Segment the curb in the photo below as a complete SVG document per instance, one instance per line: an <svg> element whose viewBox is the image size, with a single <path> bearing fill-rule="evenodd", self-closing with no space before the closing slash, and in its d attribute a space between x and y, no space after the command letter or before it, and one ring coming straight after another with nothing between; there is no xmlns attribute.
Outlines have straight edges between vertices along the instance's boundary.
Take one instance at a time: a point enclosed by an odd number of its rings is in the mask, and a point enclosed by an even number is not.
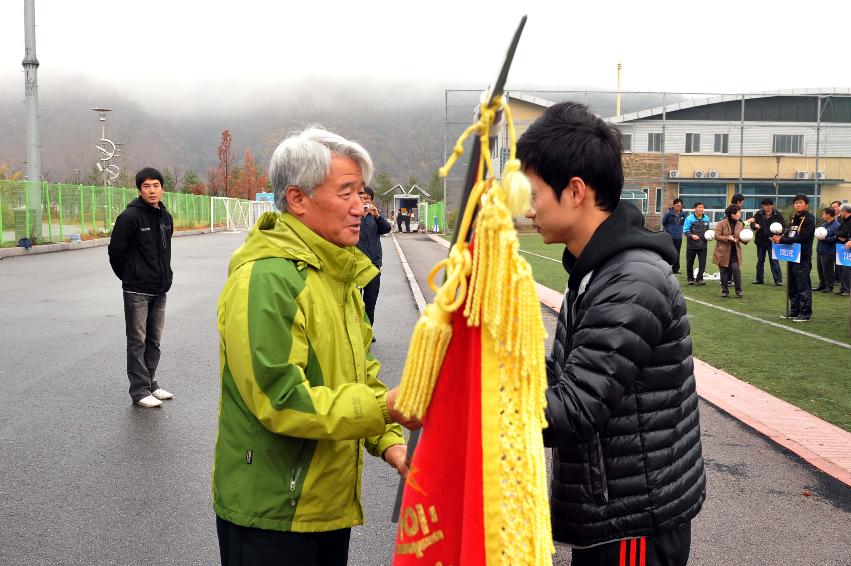
<svg viewBox="0 0 851 566"><path fill-rule="evenodd" d="M109 244L111 238L98 238L77 243L63 242L34 246L29 249L25 249L20 247L10 248L0 248L0 259L7 257L28 256L36 255L40 254L85 249L107 245ZM189 230L173 232L173 237L196 235L210 233L210 228L205 229Z"/></svg>
<svg viewBox="0 0 851 566"><path fill-rule="evenodd" d="M698 395L707 402L800 457L824 473L851 487L851 433L806 412L694 357L694 368ZM558 313L562 305L564 295L537 283L539 299L541 303ZM428 234L429 238L448 249L449 242L437 235Z"/></svg>

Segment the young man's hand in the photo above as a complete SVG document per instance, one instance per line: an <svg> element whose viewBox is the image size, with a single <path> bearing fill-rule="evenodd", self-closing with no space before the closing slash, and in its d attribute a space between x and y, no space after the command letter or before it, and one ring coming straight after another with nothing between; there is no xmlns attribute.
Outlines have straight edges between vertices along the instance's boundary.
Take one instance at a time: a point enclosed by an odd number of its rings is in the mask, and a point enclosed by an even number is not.
<svg viewBox="0 0 851 566"><path fill-rule="evenodd" d="M696 235L692 235L691 238L694 240L700 240L700 237Z"/></svg>
<svg viewBox="0 0 851 566"><path fill-rule="evenodd" d="M407 457L407 445L394 445L387 448L383 453L382 457L391 467L395 468L401 477L405 478L408 472Z"/></svg>
<svg viewBox="0 0 851 566"><path fill-rule="evenodd" d="M422 427L422 423L414 418L409 418L404 416L395 409L395 400L398 393L398 386L388 392L387 399L387 404L389 413L392 420L411 430L416 430Z"/></svg>

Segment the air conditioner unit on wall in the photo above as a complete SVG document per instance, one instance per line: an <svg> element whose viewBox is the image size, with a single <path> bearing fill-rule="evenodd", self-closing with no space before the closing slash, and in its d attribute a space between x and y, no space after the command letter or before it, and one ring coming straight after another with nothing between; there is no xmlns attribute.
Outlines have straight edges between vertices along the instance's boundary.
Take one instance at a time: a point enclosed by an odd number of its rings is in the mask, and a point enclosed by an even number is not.
<svg viewBox="0 0 851 566"><path fill-rule="evenodd" d="M800 171L796 171L796 179L799 180L803 180L807 179L809 175L808 171L802 170L804 171L798 170Z"/></svg>
<svg viewBox="0 0 851 566"><path fill-rule="evenodd" d="M716 170L710 170L707 176L711 179L716 179L720 178L720 172Z"/></svg>
<svg viewBox="0 0 851 566"><path fill-rule="evenodd" d="M694 171L694 178L698 179L702 179L705 178L706 174L704 171L696 170L698 171Z"/></svg>
<svg viewBox="0 0 851 566"><path fill-rule="evenodd" d="M680 176L679 171L677 170L670 170L669 173L669 178L679 178Z"/></svg>
<svg viewBox="0 0 851 566"><path fill-rule="evenodd" d="M820 180L824 180L826 177L825 172L823 171L817 171L819 172L815 172L815 179Z"/></svg>

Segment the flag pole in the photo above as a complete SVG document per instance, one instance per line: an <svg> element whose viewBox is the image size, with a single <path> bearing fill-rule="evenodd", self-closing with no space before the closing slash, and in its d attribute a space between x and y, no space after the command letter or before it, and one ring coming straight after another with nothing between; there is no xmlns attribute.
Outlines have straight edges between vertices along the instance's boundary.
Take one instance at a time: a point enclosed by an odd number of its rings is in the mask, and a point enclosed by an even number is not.
<svg viewBox="0 0 851 566"><path fill-rule="evenodd" d="M477 181L478 169L473 165L478 163L481 155L481 142L479 136L473 136L473 144L470 152L464 186L456 216L456 221L452 236L450 248L457 242L459 229L471 192ZM495 82L484 94L484 100L491 104L502 96L509 71L527 19L525 14L519 22ZM405 483L404 477L399 482L391 519L392 523L398 523ZM410 465L421 434L421 428L410 433L407 445L407 452L406 463ZM493 131L488 134L492 141L497 137L497 133ZM472 230L469 230L466 236L468 240L471 236Z"/></svg>

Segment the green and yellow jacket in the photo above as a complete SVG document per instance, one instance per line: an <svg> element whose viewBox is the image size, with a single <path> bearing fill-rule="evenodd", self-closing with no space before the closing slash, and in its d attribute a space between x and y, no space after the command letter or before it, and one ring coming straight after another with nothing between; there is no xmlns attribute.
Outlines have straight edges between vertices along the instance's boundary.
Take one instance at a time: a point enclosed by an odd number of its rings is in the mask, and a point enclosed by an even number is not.
<svg viewBox="0 0 851 566"><path fill-rule="evenodd" d="M360 501L362 446L377 457L390 446L405 443L400 425L391 424L386 401L387 389L377 378L381 364L369 353L372 333L358 288L366 285L378 272L369 259L355 247L341 248L321 238L292 215L264 213L230 261L229 276L218 303L218 326L220 335L221 397L213 479L213 502L216 515L235 524L269 530L311 532L334 530L363 524L363 513Z"/></svg>

